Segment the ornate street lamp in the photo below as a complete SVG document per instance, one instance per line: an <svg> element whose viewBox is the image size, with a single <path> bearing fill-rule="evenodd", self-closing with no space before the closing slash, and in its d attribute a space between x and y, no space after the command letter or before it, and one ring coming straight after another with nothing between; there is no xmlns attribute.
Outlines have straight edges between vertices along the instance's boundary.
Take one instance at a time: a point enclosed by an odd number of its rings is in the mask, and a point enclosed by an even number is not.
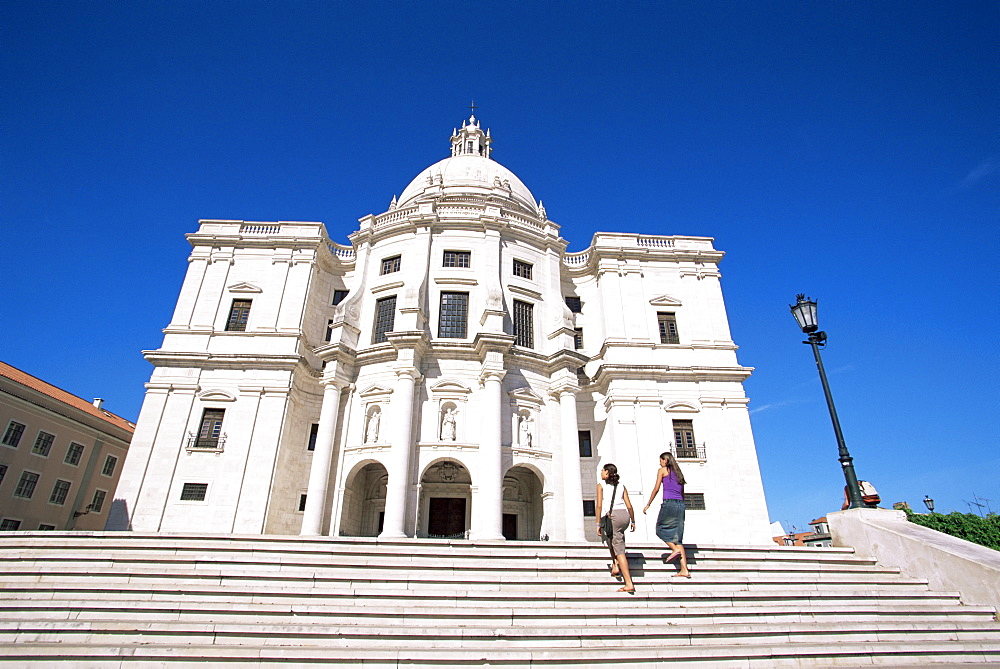
<svg viewBox="0 0 1000 669"><path fill-rule="evenodd" d="M823 364L820 355L820 348L825 345L827 337L826 332L818 331L817 302L808 298L803 294L797 294L797 304L790 306L790 310L803 333L808 334L808 340L802 343L811 345L820 377L839 449L839 459L845 476L849 508L860 508L865 507L851 457L844 440Z"/></svg>
<svg viewBox="0 0 1000 669"><path fill-rule="evenodd" d="M925 495L923 502L927 508L930 513L934 513L934 500L928 496Z"/></svg>

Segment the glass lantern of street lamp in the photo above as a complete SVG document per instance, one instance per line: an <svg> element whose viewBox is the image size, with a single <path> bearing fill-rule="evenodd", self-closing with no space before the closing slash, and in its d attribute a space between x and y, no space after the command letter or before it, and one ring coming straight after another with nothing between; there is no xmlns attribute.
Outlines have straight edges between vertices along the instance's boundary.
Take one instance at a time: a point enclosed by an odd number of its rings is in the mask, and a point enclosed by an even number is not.
<svg viewBox="0 0 1000 669"><path fill-rule="evenodd" d="M817 302L807 297L803 294L797 294L797 302L794 306L790 306L791 312L803 332L810 335L818 329L817 308Z"/></svg>
<svg viewBox="0 0 1000 669"><path fill-rule="evenodd" d="M925 495L923 502L927 508L929 512L934 513L934 500L928 496Z"/></svg>

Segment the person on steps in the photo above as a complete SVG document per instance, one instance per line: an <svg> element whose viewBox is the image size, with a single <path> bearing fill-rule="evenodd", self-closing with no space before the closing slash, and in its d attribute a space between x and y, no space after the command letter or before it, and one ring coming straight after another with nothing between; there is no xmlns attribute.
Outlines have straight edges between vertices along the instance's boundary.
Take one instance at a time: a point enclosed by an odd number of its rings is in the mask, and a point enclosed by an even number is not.
<svg viewBox="0 0 1000 669"><path fill-rule="evenodd" d="M617 468L614 464L609 463L604 465L600 473L601 481L596 488L596 505L601 511L598 517L597 531L608 544L612 558L611 575L623 579L624 585L618 591L634 595L635 589L630 573L625 550L624 531L627 526L631 526L631 531L635 531L634 511L625 486L621 483ZM601 533L601 518L610 514L613 532L608 538Z"/></svg>
<svg viewBox="0 0 1000 669"><path fill-rule="evenodd" d="M685 550L682 544L685 514L683 495L685 479L672 453L664 451L659 458L660 466L656 475L656 480L648 502L644 508L644 515L648 510L662 486L663 492L662 500L656 524L656 535L667 544L671 551L665 562L679 558L679 570L673 577L690 578Z"/></svg>

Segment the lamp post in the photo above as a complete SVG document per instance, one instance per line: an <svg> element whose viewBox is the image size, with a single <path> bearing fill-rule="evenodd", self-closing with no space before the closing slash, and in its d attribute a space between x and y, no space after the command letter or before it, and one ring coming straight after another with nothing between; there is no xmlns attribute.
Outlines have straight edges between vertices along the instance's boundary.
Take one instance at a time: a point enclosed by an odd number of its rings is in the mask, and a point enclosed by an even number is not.
<svg viewBox="0 0 1000 669"><path fill-rule="evenodd" d="M809 338L802 343L811 345L821 381L839 449L839 459L845 476L849 509L865 507L853 464L853 459L850 455L844 440L823 364L820 355L820 347L825 345L827 337L826 332L818 331L817 310L817 302L808 298L803 294L797 294L797 304L790 306L790 310L801 329Z"/></svg>
<svg viewBox="0 0 1000 669"><path fill-rule="evenodd" d="M923 502L927 508L930 513L934 513L934 500L928 496L925 495Z"/></svg>

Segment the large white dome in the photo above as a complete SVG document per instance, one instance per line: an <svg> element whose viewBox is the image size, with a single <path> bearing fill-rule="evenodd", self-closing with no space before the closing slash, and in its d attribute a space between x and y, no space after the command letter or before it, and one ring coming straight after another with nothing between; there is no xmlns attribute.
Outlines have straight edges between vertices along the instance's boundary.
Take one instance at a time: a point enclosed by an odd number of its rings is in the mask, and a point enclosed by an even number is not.
<svg viewBox="0 0 1000 669"><path fill-rule="evenodd" d="M462 155L446 158L423 170L404 190L398 200L398 207L406 206L413 203L430 186L441 186L444 195L458 195L465 194L487 196L495 192L496 187L501 187L505 190L509 188L509 197L533 214L538 215L536 202L528 188L508 169L491 159L472 155Z"/></svg>

